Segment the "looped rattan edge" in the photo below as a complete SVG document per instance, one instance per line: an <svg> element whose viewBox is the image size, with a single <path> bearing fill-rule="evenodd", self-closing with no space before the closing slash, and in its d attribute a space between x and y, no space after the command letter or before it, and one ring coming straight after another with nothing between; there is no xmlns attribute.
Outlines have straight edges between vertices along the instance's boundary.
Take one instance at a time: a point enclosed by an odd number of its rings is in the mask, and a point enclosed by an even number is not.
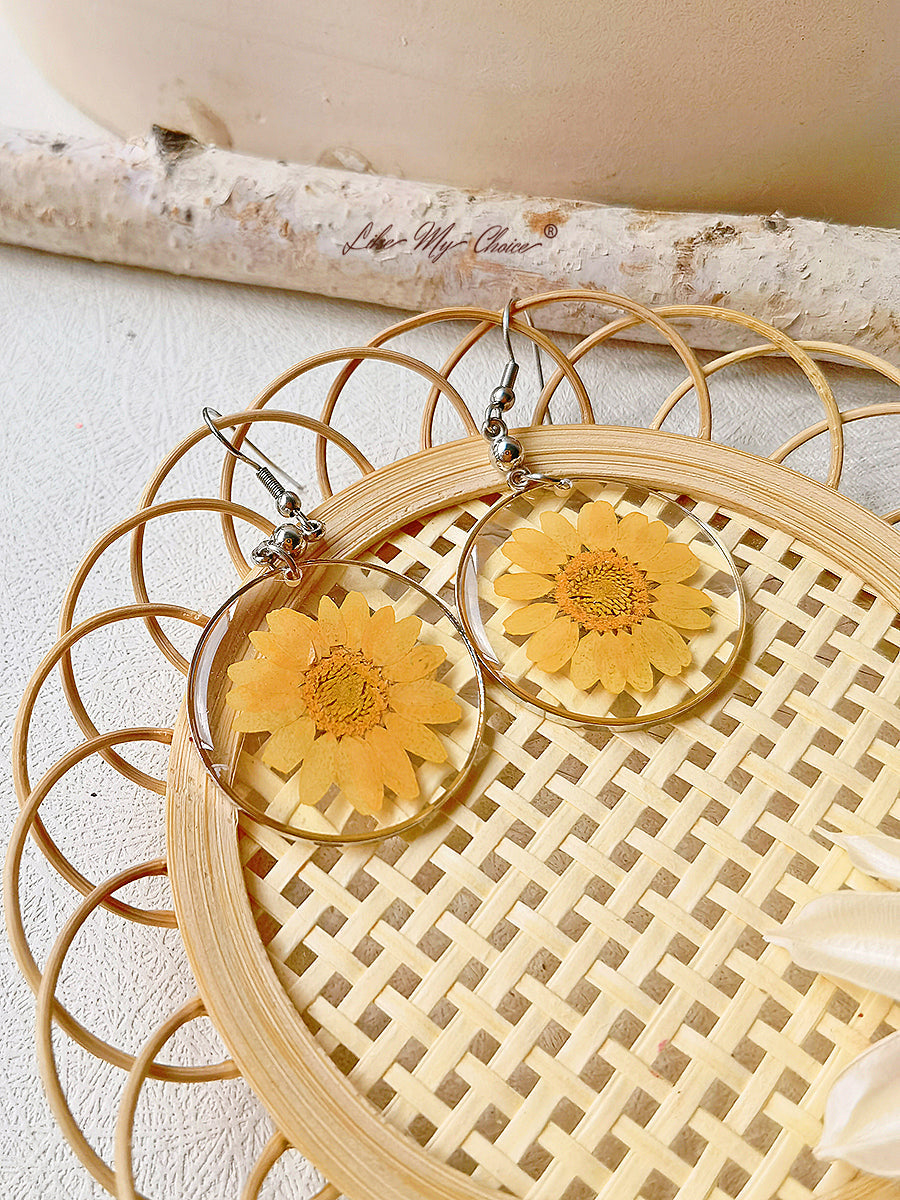
<svg viewBox="0 0 900 1200"><path fill-rule="evenodd" d="M13 780L20 806L24 806L31 791L28 767L28 744L32 718L37 700L50 674L77 643L100 628L126 620L151 616L169 617L202 627L205 622L204 615L179 605L163 604L138 604L106 610L86 619L66 632L46 655L28 683L17 713L12 742ZM36 813L31 830L34 840L58 871L78 890L84 890L86 881L67 861L44 828L40 817ZM107 746L102 745L97 752L126 778L161 795L165 793L165 781L158 780L128 763ZM88 739L96 738L99 733L84 712L81 726ZM77 710L72 710L77 721Z"/></svg>
<svg viewBox="0 0 900 1200"><path fill-rule="evenodd" d="M60 973L68 947L88 916L119 888L143 878L164 874L167 869L166 860L153 860L121 871L97 886L67 921L53 946L38 988L36 1007L36 1036L39 1065L47 1097L54 1115L75 1154L94 1178L116 1196L118 1187L113 1173L88 1143L68 1104L56 1065L51 1028L60 1008L55 996ZM132 1075L138 1067L143 1078L149 1076L176 1081L197 1082L236 1077L239 1073L230 1059L211 1067L181 1068L156 1064L151 1056L123 1056L124 1061L116 1064L130 1069Z"/></svg>
<svg viewBox="0 0 900 1200"><path fill-rule="evenodd" d="M830 436L830 462L826 481L831 488L839 486L843 465L843 421L828 380L812 353L843 356L900 383L900 377L892 365L864 352L830 343L801 343L765 322L735 310L707 305L672 305L651 309L611 293L572 289L521 298L514 303L512 312L524 312L554 303L575 303L624 308L629 315L603 325L566 355L546 335L522 321L513 321L514 330L548 352L558 365L555 373L544 387L529 424L542 424L551 398L564 378L569 380L578 401L583 422L591 423L597 418L575 366L590 351L641 323L648 323L675 349L688 369L688 378L665 399L650 424L659 429L676 404L692 389L696 392L699 409L699 438L711 439L712 411L707 379L715 371L759 357L775 354L792 359L810 381L825 409L825 426ZM502 314L475 308L452 307L415 315L382 331L365 347L329 352L306 359L281 374L255 398L252 408L262 407L286 385L311 370L335 361L348 360L330 386L321 415L322 423L330 423L345 385L365 359L392 361L427 376L435 370L420 361L382 349L385 342L426 326L463 320L478 321L477 327L465 336L445 360L432 385L423 408L420 445L423 450L432 446L433 424L440 393L447 394L468 432L475 432L470 412L449 381L450 373L485 335L501 323ZM669 322L689 319L716 320L736 324L767 339L762 347L740 350L702 366L680 332ZM328 473L325 438L319 435L316 446L316 460L321 492L326 499L333 494ZM226 464L222 495L229 495L224 480L230 477L234 466Z"/></svg>

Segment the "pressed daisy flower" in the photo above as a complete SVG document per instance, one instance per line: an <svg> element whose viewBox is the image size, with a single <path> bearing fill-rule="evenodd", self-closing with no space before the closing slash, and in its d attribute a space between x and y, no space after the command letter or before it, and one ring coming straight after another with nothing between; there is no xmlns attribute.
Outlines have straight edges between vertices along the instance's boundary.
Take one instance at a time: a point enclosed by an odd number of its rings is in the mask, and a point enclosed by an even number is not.
<svg viewBox="0 0 900 1200"><path fill-rule="evenodd" d="M270 732L260 754L264 763L289 776L296 771L299 803L315 805L335 784L359 812L370 815L382 809L386 788L402 800L413 800L420 792L410 754L436 764L448 760L443 740L428 726L455 723L463 714L450 687L431 678L447 655L440 646L417 643L423 622L414 614L398 620L391 605L372 611L362 593L350 591L339 608L328 596L320 600L316 619L286 607L267 614L268 630L249 634L258 656L232 665L227 672L233 685L225 700L234 711L233 728L241 732Z"/></svg>
<svg viewBox="0 0 900 1200"><path fill-rule="evenodd" d="M549 674L567 668L574 684L587 692L598 683L616 695L628 686L639 692L649 691L654 681L653 668L667 676L679 675L693 660L685 638L710 625L710 598L701 590L684 584L696 573L700 562L687 544L667 542L669 529L661 520L650 521L642 512L630 512L619 520L609 502L598 500L583 505L574 524L564 514L550 510L540 515L540 529L525 525L515 530L500 550L515 568L495 579L492 587L500 598L522 603L504 621L505 632L512 636L530 635L524 651L530 661Z"/></svg>

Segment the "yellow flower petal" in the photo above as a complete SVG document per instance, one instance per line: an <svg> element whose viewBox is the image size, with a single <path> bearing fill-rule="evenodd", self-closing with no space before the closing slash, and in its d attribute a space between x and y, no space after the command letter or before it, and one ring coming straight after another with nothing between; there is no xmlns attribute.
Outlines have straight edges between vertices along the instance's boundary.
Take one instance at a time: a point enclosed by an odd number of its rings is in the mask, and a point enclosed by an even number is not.
<svg viewBox="0 0 900 1200"><path fill-rule="evenodd" d="M568 556L574 556L579 552L581 543L574 526L563 514L555 511L545 511L540 514L540 522L543 530L564 552Z"/></svg>
<svg viewBox="0 0 900 1200"><path fill-rule="evenodd" d="M504 628L507 634L514 636L531 634L549 625L559 615L559 610L556 604L552 603L526 605L512 613L504 621Z"/></svg>
<svg viewBox="0 0 900 1200"><path fill-rule="evenodd" d="M624 690L627 681L625 644L624 639L617 634L609 632L600 635L600 644L598 650L598 655L600 671L600 681L604 689L614 694L619 694Z"/></svg>
<svg viewBox="0 0 900 1200"><path fill-rule="evenodd" d="M583 545L592 550L597 551L607 549L612 546L616 531L617 523L614 511L611 505L605 501L600 500L589 502L582 507L577 518L577 531Z"/></svg>
<svg viewBox="0 0 900 1200"><path fill-rule="evenodd" d="M374 662L383 666L390 666L405 656L415 645L422 628L422 621L418 616L410 615L393 624L380 636L371 639L371 657Z"/></svg>
<svg viewBox="0 0 900 1200"><path fill-rule="evenodd" d="M600 634L595 631L590 631L580 640L572 658L570 668L570 676L575 686L585 691L589 691L601 677L603 651Z"/></svg>
<svg viewBox="0 0 900 1200"><path fill-rule="evenodd" d="M657 620L648 619L634 629L633 636L635 643L640 645L649 662L662 673L669 676L677 676L692 660L691 652L679 634L667 624Z"/></svg>
<svg viewBox="0 0 900 1200"><path fill-rule="evenodd" d="M661 621L685 630L696 631L709 628L711 621L711 615L700 609L690 609L662 604L652 603L651 612Z"/></svg>
<svg viewBox="0 0 900 1200"><path fill-rule="evenodd" d="M399 660L386 669L385 674L388 679L395 682L409 682L424 678L434 672L446 658L446 651L439 645L420 645L414 647Z"/></svg>
<svg viewBox="0 0 900 1200"><path fill-rule="evenodd" d="M226 703L230 708L248 713L271 713L276 712L280 713L279 725L285 724L299 716L305 711L305 705L297 681L287 686L274 686L265 680L238 684L232 687L225 697ZM253 660L260 663L265 660Z"/></svg>
<svg viewBox="0 0 900 1200"><path fill-rule="evenodd" d="M329 646L345 645L347 637L347 630L341 613L334 601L328 596L321 596L318 607L318 623L320 636L326 641Z"/></svg>
<svg viewBox="0 0 900 1200"><path fill-rule="evenodd" d="M511 536L515 541L540 553L553 554L558 562L564 561L566 553L561 546L545 533L527 525L523 525L514 529Z"/></svg>
<svg viewBox="0 0 900 1200"><path fill-rule="evenodd" d="M338 785L356 809L369 816L381 809L384 797L382 772L377 758L372 748L359 738L345 735L337 744L336 759L336 775Z"/></svg>
<svg viewBox="0 0 900 1200"><path fill-rule="evenodd" d="M282 608L268 613L266 618L270 632L286 645L296 646L297 658L309 657L315 646L316 622L306 615L289 608Z"/></svg>
<svg viewBox="0 0 900 1200"><path fill-rule="evenodd" d="M652 689L653 683L652 669L642 640L638 640L635 636L624 631L620 631L616 636L622 640L622 649L626 678L628 685L638 692L644 693Z"/></svg>
<svg viewBox="0 0 900 1200"><path fill-rule="evenodd" d="M333 734L325 733L314 741L305 756L303 764L296 776L298 803L315 805L336 781L336 761L337 741Z"/></svg>
<svg viewBox="0 0 900 1200"><path fill-rule="evenodd" d="M388 636L395 623L395 616L393 608L388 604L372 613L362 633L360 648L363 654L370 659L374 659L375 650L380 641Z"/></svg>
<svg viewBox="0 0 900 1200"><path fill-rule="evenodd" d="M702 608L711 606L711 599L703 590L678 583L663 583L653 588L654 600L673 607L686 608Z"/></svg>
<svg viewBox="0 0 900 1200"><path fill-rule="evenodd" d="M361 592L349 591L340 608L346 631L346 637L345 646L349 649L356 650L360 649L363 632L369 620L370 612L369 605Z"/></svg>
<svg viewBox="0 0 900 1200"><path fill-rule="evenodd" d="M264 714L269 715L275 711L279 714L278 725L284 724L302 715L306 708L303 698L297 693L292 695L287 693L275 694L268 690L260 691L249 689L249 685L241 685L232 689L226 696L226 702L229 707L246 714Z"/></svg>
<svg viewBox="0 0 900 1200"><path fill-rule="evenodd" d="M500 550L508 560L530 572L539 573L551 573L556 571L566 559L567 555L554 541L545 534L537 530L525 527L516 529Z"/></svg>
<svg viewBox="0 0 900 1200"><path fill-rule="evenodd" d="M311 718L304 716L278 729L267 741L262 750L262 758L265 763L284 773L289 773L303 760L312 745L315 735L315 724Z"/></svg>
<svg viewBox="0 0 900 1200"><path fill-rule="evenodd" d="M383 723L389 735L402 745L407 751L416 755L426 761L434 763L441 763L447 761L447 751L442 741L435 733L420 722L403 717L397 713L388 711L385 715Z"/></svg>
<svg viewBox="0 0 900 1200"><path fill-rule="evenodd" d="M277 666L296 672L304 670L313 660L313 650L311 640L306 635L301 639L292 638L289 641L271 632L258 630L250 632L249 639L256 650L270 662Z"/></svg>
<svg viewBox="0 0 900 1200"><path fill-rule="evenodd" d="M290 714L286 715L280 708L276 710L240 711L235 712L232 721L232 729L237 732L249 733L254 732L269 732L277 730L289 723L293 719Z"/></svg>
<svg viewBox="0 0 900 1200"><path fill-rule="evenodd" d="M276 690L298 686L304 676L295 669L288 669L259 657L255 657L230 664L227 674L234 684L268 686Z"/></svg>
<svg viewBox="0 0 900 1200"><path fill-rule="evenodd" d="M455 699L453 691L446 685L437 681L424 679L408 683L395 684L390 690L390 706L398 714L409 719L430 724L442 724L457 721L462 715L462 709Z"/></svg>
<svg viewBox="0 0 900 1200"><path fill-rule="evenodd" d="M533 634L526 646L526 656L541 669L549 673L557 671L568 662L574 652L579 640L579 630L577 624L565 616L558 618L551 624Z"/></svg>
<svg viewBox="0 0 900 1200"><path fill-rule="evenodd" d="M632 562L642 565L645 560L653 559L665 545L668 532L667 526L661 521L657 520L650 522L644 513L635 511L626 514L619 522L614 541L615 549Z"/></svg>
<svg viewBox="0 0 900 1200"><path fill-rule="evenodd" d="M680 543L668 543L652 558L641 563L642 569L646 572L648 579L661 583L677 583L689 578L698 570L699 561L687 545Z"/></svg>
<svg viewBox="0 0 900 1200"><path fill-rule="evenodd" d="M521 601L528 601L547 594L553 586L553 581L541 575L524 572L506 573L496 578L493 582L494 591L499 596L506 599Z"/></svg>
<svg viewBox="0 0 900 1200"><path fill-rule="evenodd" d="M655 616L671 625L688 630L708 629L712 617L701 609L712 606L710 597L702 590L675 583L666 583L655 587L652 603L652 610Z"/></svg>
<svg viewBox="0 0 900 1200"><path fill-rule="evenodd" d="M255 709L237 709L232 719L232 727L235 733L270 733L275 730L279 730L284 725L289 725L291 721L296 720L296 713L285 714L281 708L259 708Z"/></svg>
<svg viewBox="0 0 900 1200"><path fill-rule="evenodd" d="M380 765L385 784L395 792L400 799L415 799L419 794L419 787L415 772L406 752L397 739L380 726L374 726L366 736L366 741L374 753Z"/></svg>

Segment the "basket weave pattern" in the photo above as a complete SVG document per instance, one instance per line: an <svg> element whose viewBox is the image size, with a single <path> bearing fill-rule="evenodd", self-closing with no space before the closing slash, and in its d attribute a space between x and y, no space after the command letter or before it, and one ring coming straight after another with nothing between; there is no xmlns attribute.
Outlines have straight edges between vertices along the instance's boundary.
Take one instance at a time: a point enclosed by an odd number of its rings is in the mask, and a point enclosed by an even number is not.
<svg viewBox="0 0 900 1200"><path fill-rule="evenodd" d="M787 953L761 939L797 905L848 880L847 856L832 847L826 832L900 831L899 623L895 612L852 576L782 532L700 505L735 555L751 605L751 633L738 683L675 725L640 731L583 731L544 721L496 688L491 691L489 750L465 804L453 807L429 829L384 845L343 850L289 844L261 830L241 843L247 885L273 965L320 1047L394 1127L427 1147L430 1154L487 1185L537 1200L699 1195L800 1198L822 1180L827 1168L812 1158L830 1079L872 1039L900 1025L900 1012L891 1003L792 966ZM465 532L485 506L477 500L442 512L374 549L374 556L445 594Z"/></svg>

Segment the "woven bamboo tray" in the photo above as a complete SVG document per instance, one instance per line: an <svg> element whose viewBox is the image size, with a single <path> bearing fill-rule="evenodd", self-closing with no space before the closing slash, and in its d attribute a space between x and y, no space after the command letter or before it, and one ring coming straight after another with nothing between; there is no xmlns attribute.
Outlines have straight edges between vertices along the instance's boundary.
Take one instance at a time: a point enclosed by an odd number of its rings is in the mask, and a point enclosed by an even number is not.
<svg viewBox="0 0 900 1200"><path fill-rule="evenodd" d="M246 572L232 518L272 525L231 500L232 459L225 466L220 499L153 503L165 476L207 433L201 429L173 451L149 485L139 511L100 541L79 569L62 608L62 636L29 685L17 723L15 756L21 811L6 864L6 900L13 946L38 998L38 1053L53 1110L87 1169L118 1197L136 1196L131 1147L135 1106L149 1076L195 1082L243 1073L279 1129L245 1185L244 1200L257 1196L268 1170L288 1144L298 1147L330 1180L319 1200L463 1200L507 1194L529 1200L799 1199L843 1187L854 1197L869 1188L850 1168L813 1157L830 1083L854 1055L900 1024L900 1010L888 1000L800 969L761 936L812 896L854 884L849 862L830 834L900 831L900 537L886 522L839 494L845 422L900 410L900 404L840 413L812 349L864 363L900 383L897 371L858 352L830 345L802 346L740 314L699 308L652 313L614 297L581 294L628 310L569 354L516 320L558 363L535 411L536 425L564 376L581 404L582 425L532 428L522 435L531 464L547 473L599 474L660 489L690 504L733 552L749 603L749 634L730 684L678 722L635 731L578 729L545 720L491 685L485 752L464 794L427 828L371 845L340 848L293 841L242 819L209 781L190 743L183 711L171 726L99 733L80 700L68 656L72 645L107 623L144 618L170 661L187 666L156 618L204 622L194 611L149 601L141 560L143 529L154 517L194 507L219 510L235 564ZM318 434L328 553L381 561L449 598L461 544L500 486L480 437L430 447L437 396L448 396L471 434L475 423L447 377L466 351L499 320L497 313L446 309L391 328L374 345L319 356L281 375L234 424L282 419ZM103 903L131 921L179 926L200 994L164 1023L135 1058L105 1044L66 1014L54 996L63 960L79 926ZM68 863L39 822L40 802L70 768L95 753L167 799L167 855L94 886ZM694 387L700 415L698 438L598 426L574 368L582 355L637 318L666 333L687 367L687 380L660 406L655 425ZM765 460L711 443L710 373L776 351L793 357L823 399L825 418ZM365 357L407 365L430 381L419 454L373 472L361 452L328 425L345 382ZM97 1158L70 1113L55 1067L50 1033L53 1019L92 1052L130 1071L120 1108L114 1168ZM18 891L19 862L29 830L64 877L86 897L39 972L24 937ZM31 714L44 682L57 665L85 740L32 785L26 763ZM75 601L104 547L130 535L136 604L71 624ZM666 317L712 315L756 330L762 344L701 367ZM462 318L477 325L440 371L383 348L388 339L426 321ZM165 1068L156 1058L180 1024L208 1012L233 1057L209 1068ZM294 378L315 366L343 361L320 422L263 407ZM175 912L142 912L113 897L131 879L169 871ZM791 449L826 431L831 437L830 478L822 485L780 465ZM172 742L168 781L153 779L118 755L115 747L140 740ZM365 473L359 482L332 495L324 458L328 439L348 453Z"/></svg>

